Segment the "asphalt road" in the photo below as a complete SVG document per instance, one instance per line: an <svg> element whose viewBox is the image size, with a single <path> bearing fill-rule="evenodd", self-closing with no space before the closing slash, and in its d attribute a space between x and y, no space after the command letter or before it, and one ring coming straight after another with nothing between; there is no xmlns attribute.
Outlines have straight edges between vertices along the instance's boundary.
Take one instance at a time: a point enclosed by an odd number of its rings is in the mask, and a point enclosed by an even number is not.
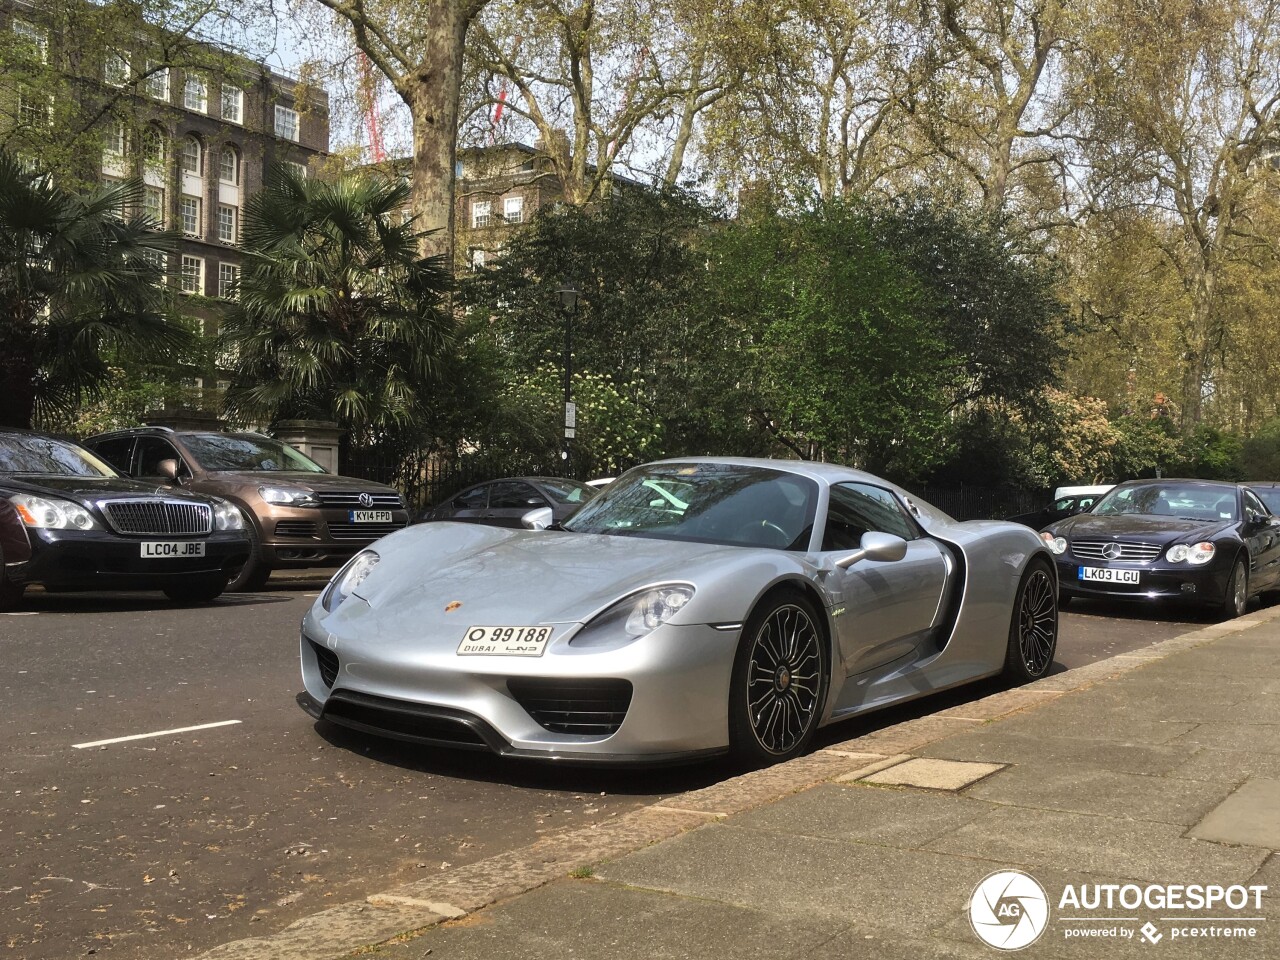
<svg viewBox="0 0 1280 960"><path fill-rule="evenodd" d="M298 688L297 623L323 580L292 580L252 595L227 596L208 607L177 608L159 595L34 595L23 612L0 616L0 942L24 960L95 956L148 960L192 954L226 941L270 933L315 910L529 843L545 832L604 820L661 796L706 785L736 772L725 763L647 772L575 770L380 742L314 723L293 703ZM1177 635L1207 619L1167 620L1184 614L1076 602L1063 617L1057 670L1075 667ZM835 741L983 695L997 687L985 683L844 724L825 735ZM208 724L223 725L89 747L83 744Z"/></svg>

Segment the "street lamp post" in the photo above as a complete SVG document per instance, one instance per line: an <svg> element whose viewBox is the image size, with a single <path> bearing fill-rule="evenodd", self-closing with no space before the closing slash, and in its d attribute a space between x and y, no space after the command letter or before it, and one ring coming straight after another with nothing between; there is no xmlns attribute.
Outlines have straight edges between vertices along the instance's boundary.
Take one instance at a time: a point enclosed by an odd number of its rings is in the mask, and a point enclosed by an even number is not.
<svg viewBox="0 0 1280 960"><path fill-rule="evenodd" d="M564 383L564 436L561 457L567 472L570 465L570 441L574 439L576 434L576 407L572 400L572 328L581 289L571 280L558 290L561 303L565 310Z"/></svg>

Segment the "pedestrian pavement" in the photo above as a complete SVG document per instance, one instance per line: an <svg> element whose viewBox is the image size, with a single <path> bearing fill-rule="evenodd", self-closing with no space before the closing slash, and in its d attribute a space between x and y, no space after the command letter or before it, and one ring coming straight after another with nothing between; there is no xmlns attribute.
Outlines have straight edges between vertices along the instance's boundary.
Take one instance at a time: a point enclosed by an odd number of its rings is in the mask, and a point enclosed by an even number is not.
<svg viewBox="0 0 1280 960"><path fill-rule="evenodd" d="M1280 957L1280 606L1197 630L1153 646L833 744L796 760L674 797L605 824L544 838L532 846L326 911L270 936L224 945L203 955L204 960L317 960L352 957L452 960L625 960L770 958L989 958L1021 945L1026 957Z"/></svg>

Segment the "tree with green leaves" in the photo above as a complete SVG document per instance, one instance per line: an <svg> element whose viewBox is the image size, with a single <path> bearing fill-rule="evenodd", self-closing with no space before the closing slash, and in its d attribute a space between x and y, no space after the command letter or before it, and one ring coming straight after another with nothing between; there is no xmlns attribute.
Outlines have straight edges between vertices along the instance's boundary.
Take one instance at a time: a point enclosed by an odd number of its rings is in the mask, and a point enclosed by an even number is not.
<svg viewBox="0 0 1280 960"><path fill-rule="evenodd" d="M0 398L0 426L30 427L36 417L69 415L84 397L93 398L109 375L113 358L176 355L190 343L190 334L176 317L160 263L174 241L143 214L120 215L122 210L140 210L144 185L135 179L103 187L81 196L56 185L48 176L25 171L16 157L0 150Z"/></svg>
<svg viewBox="0 0 1280 960"><path fill-rule="evenodd" d="M421 231L400 216L410 189L405 184L368 173L349 174L329 183L274 167L264 190L249 200L244 223L244 264L234 306L222 322L221 345L233 359L234 378L226 399L227 411L235 417L266 422L295 418L328 419L345 426L358 446L380 433L412 425L429 405L440 359L451 343L452 319L442 304L450 283L442 259L420 257Z"/></svg>

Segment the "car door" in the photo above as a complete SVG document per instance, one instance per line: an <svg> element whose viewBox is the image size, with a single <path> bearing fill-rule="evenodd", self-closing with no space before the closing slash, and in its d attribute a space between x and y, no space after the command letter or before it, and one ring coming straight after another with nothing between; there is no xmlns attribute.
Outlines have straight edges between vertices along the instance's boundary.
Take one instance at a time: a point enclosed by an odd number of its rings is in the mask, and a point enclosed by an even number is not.
<svg viewBox="0 0 1280 960"><path fill-rule="evenodd" d="M131 476L132 459L135 440L133 436L124 436L93 442L90 446L94 453L123 475Z"/></svg>
<svg viewBox="0 0 1280 960"><path fill-rule="evenodd" d="M835 484L831 489L823 543L824 558L833 561L857 549L864 533L873 531L898 535L908 542L905 558L887 563L862 559L845 570L836 569L828 578L828 587L832 590L837 638L847 676L864 673L911 655L930 636L942 613L942 601L950 571L950 561L938 544L921 533L892 492L864 483Z"/></svg>
<svg viewBox="0 0 1280 960"><path fill-rule="evenodd" d="M522 526L521 519L528 511L552 505L527 482L515 480L495 481L490 490L488 510L484 513L482 522L493 525L518 528Z"/></svg>
<svg viewBox="0 0 1280 960"><path fill-rule="evenodd" d="M1251 578L1251 592L1271 587L1280 581L1280 527L1272 523L1275 519L1260 499L1251 490L1242 490L1243 518L1241 533L1248 547L1252 561Z"/></svg>

